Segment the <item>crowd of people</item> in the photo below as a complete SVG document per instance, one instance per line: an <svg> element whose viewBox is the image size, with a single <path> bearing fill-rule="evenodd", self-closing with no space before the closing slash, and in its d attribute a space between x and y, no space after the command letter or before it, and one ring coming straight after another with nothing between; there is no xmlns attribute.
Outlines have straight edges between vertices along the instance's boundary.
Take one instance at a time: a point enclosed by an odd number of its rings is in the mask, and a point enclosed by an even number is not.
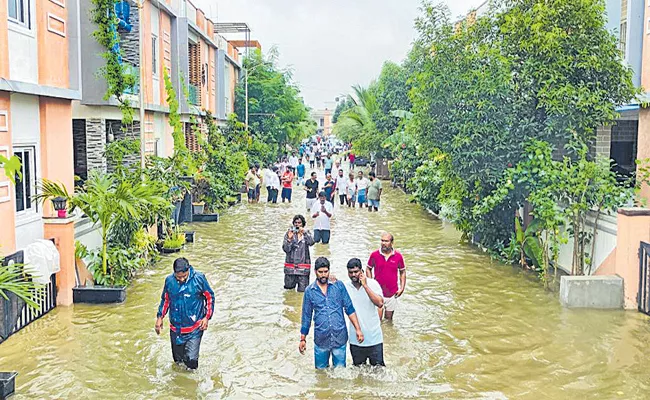
<svg viewBox="0 0 650 400"><path fill-rule="evenodd" d="M405 259L393 248L394 238L390 233L381 234L381 248L369 255L365 268L359 258L350 258L347 267L349 281L343 283L330 273L330 261L323 257L317 258L313 266L316 279L310 284L312 266L310 248L317 243L328 244L331 238L331 220L336 202L341 206L367 208L369 212L379 210L382 191L381 181L371 171L367 178L362 170L354 172L355 156L351 151L346 152L343 159L334 157L335 150L350 150L345 147L337 149L330 143L318 141L312 144L303 144L299 149L262 170L259 165L253 165L247 173L244 182L249 203L259 203L262 185L267 188L267 203L278 203L278 194L283 202L291 203L294 184L305 189L307 215L313 222L313 232L307 229L307 221L304 215L294 215L290 229L284 235L282 247L285 254L284 267L284 289L304 292L303 297L299 350L303 355L306 350L306 338L314 324L314 362L317 369L327 368L331 362L334 367L345 367L348 342L354 366L369 363L374 366L384 366L381 318L391 320L406 285ZM155 328L157 333L161 332L163 318L169 313L172 354L175 362L184 364L190 369L197 368L201 338L214 311L214 294L205 276L193 268L187 259L179 258L173 264L173 273L167 277L161 297ZM322 185L314 168L324 169L325 180ZM349 173L346 177L341 165L344 160L349 161ZM312 171L306 180L307 164ZM349 317L347 327L344 314ZM334 168L336 176L331 175Z"/></svg>

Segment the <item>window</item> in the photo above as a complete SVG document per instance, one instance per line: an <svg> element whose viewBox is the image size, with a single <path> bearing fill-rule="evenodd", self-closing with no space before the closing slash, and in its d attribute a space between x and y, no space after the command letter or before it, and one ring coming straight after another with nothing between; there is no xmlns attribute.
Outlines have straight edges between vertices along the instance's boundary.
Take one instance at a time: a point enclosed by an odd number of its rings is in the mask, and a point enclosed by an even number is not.
<svg viewBox="0 0 650 400"><path fill-rule="evenodd" d="M158 38L156 35L152 35L152 72L154 76L158 76L158 64L159 62L158 57L159 57L158 52Z"/></svg>
<svg viewBox="0 0 650 400"><path fill-rule="evenodd" d="M620 33L619 44L619 48L623 56L625 56L626 46L627 25L627 22L622 22L620 25Z"/></svg>
<svg viewBox="0 0 650 400"><path fill-rule="evenodd" d="M13 22L23 26L29 29L30 27L30 0L8 0L8 14L9 20Z"/></svg>
<svg viewBox="0 0 650 400"><path fill-rule="evenodd" d="M14 147L14 154L21 160L21 167L22 177L19 177L16 173L15 183L16 212L21 213L31 210L36 212L36 203L32 201L32 197L35 193L35 178L36 174L35 165L35 147L24 147L26 148Z"/></svg>
<svg viewBox="0 0 650 400"><path fill-rule="evenodd" d="M324 127L324 118L320 118L320 127Z"/></svg>

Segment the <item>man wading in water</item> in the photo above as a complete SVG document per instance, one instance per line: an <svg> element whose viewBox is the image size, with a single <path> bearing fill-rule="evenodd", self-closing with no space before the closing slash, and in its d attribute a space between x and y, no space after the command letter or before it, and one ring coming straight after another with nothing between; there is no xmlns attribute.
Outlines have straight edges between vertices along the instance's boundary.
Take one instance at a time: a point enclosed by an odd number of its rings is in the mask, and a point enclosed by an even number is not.
<svg viewBox="0 0 650 400"><path fill-rule="evenodd" d="M329 367L330 356L334 367L346 367L346 346L348 339L348 332L343 314L344 308L355 330L358 343L362 343L364 339L353 304L344 285L341 281L329 282L330 263L325 257L319 257L315 262L316 281L307 287L303 297L301 326L299 348L300 353L304 354L306 350L306 337L309 332L313 316L314 324L314 346L315 368L322 369Z"/></svg>
<svg viewBox="0 0 650 400"><path fill-rule="evenodd" d="M285 235L282 248L286 255L284 267L284 289L293 289L297 286L297 292L304 292L309 283L309 279L311 266L309 246L313 246L315 242L310 232L304 229L306 221L302 215L296 215L293 219L293 226L289 229Z"/></svg>
<svg viewBox="0 0 650 400"><path fill-rule="evenodd" d="M170 328L170 335L173 359L177 363L183 363L190 369L197 369L200 345L203 333L208 327L208 322L214 313L214 294L204 274L194 270L186 258L177 258L173 263L174 273L167 276L161 297L155 328L156 333L160 335L164 317L169 310Z"/></svg>
<svg viewBox="0 0 650 400"><path fill-rule="evenodd" d="M379 309L379 315L381 319L385 311L385 318L392 321L394 312L398 304L398 298L403 294L406 283L406 272L404 260L401 254L393 248L394 236L388 232L381 235L381 249L372 253L368 261L367 273L367 277L371 279L374 277L380 285L382 289L384 300L384 307ZM399 287L398 284L398 274L399 276Z"/></svg>

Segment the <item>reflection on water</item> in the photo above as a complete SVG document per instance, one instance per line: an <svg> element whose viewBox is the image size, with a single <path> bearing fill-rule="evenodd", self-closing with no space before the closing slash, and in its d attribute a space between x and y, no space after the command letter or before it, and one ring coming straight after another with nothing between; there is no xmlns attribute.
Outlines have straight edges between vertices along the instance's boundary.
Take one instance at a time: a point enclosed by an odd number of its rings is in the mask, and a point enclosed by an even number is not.
<svg viewBox="0 0 650 400"><path fill-rule="evenodd" d="M645 399L650 397L650 325L647 318L635 312L578 311L561 309L555 295L546 293L537 282L517 269L493 262L477 249L459 243L459 234L450 226L436 220L397 191L386 189L380 214L369 214L366 210L336 208L331 245L315 245L311 257L329 256L334 274L346 280L345 262L353 256L365 260L378 245L382 230L392 231L408 265L408 285L393 323L384 323L386 369L363 368L316 372L313 367L313 343L310 335L306 356L297 352L302 295L283 290L281 239L294 214L304 212L304 193L296 188L294 204L238 206L225 213L220 223L193 224L198 239L181 253L210 279L216 294L215 314L202 344L199 370L191 374L172 364L168 333L157 337L153 327L163 279L170 271L174 255L164 258L156 268L142 273L129 289L127 303L116 306L79 305L57 309L0 345L0 370L19 371L16 399L71 398L79 399L254 398L314 398L565 399Z"/></svg>

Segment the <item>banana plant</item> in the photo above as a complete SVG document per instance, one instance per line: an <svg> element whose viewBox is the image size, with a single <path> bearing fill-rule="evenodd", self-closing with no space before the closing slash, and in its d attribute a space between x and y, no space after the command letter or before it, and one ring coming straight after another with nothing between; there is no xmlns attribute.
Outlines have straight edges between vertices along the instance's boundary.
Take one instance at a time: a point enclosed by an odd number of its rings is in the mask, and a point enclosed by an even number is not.
<svg viewBox="0 0 650 400"><path fill-rule="evenodd" d="M538 220L533 220L524 231L522 227L519 217L515 217L515 243L519 252L520 260L520 265L525 268L538 269L542 268L543 258L543 247L537 235L538 235L540 227ZM529 265L526 257L530 258L533 265Z"/></svg>

